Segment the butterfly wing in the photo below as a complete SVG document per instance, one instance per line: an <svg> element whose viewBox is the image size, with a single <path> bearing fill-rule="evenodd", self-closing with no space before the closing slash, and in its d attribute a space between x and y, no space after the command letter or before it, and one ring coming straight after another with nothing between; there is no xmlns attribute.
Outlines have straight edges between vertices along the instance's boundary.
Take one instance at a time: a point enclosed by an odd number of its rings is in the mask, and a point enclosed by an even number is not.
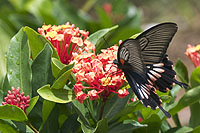
<svg viewBox="0 0 200 133"><path fill-rule="evenodd" d="M121 44L118 50L118 64L119 68L121 68L124 73L126 78L128 82L135 94L138 98L144 105L146 107L150 106L154 111L158 106L161 109L168 118L171 117L169 113L163 109L161 105L161 101L155 91L155 90L154 86L150 85L148 81L147 80L146 73L146 69L142 60L141 54L141 50L140 45L138 41L134 39L128 39Z"/></svg>
<svg viewBox="0 0 200 133"><path fill-rule="evenodd" d="M141 48L141 55L143 59L144 64L153 64L161 62L163 59L163 57L166 52L170 42L177 31L178 27L177 28L177 24L173 23L161 23L147 30L138 36L136 39L139 43Z"/></svg>
<svg viewBox="0 0 200 133"><path fill-rule="evenodd" d="M145 67L143 62L141 58L141 49L138 41L134 39L127 39L129 40L125 40L119 47L118 52L118 58L119 66L123 67L124 69L128 68L126 69L131 69L135 71L140 73L145 74Z"/></svg>

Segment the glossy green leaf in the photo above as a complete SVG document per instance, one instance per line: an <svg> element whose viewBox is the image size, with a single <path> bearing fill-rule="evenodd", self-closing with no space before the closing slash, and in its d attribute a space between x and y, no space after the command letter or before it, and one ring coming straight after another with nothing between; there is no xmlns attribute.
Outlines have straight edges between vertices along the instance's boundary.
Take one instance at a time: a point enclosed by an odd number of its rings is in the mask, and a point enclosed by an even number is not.
<svg viewBox="0 0 200 133"><path fill-rule="evenodd" d="M198 126L194 128L193 133L199 133L200 131L200 126Z"/></svg>
<svg viewBox="0 0 200 133"><path fill-rule="evenodd" d="M89 114L88 110L84 105L84 104L78 102L78 100L74 100L72 101L73 105L73 106L79 116L79 118L84 124L85 125L90 125L88 120L87 117L88 112Z"/></svg>
<svg viewBox="0 0 200 133"><path fill-rule="evenodd" d="M186 92L181 98L178 102L178 103L171 104L171 105L167 107L167 108L171 109L169 111L172 116L184 108L193 104L199 101L200 99L199 94L200 96L200 86L196 87Z"/></svg>
<svg viewBox="0 0 200 133"><path fill-rule="evenodd" d="M65 73L67 72L65 71L71 70L73 68L74 64L67 64L69 65L65 65L59 72L57 76L57 78L64 74Z"/></svg>
<svg viewBox="0 0 200 133"><path fill-rule="evenodd" d="M18 132L16 128L8 122L4 120L1 120L0 118L0 132L7 133L17 133Z"/></svg>
<svg viewBox="0 0 200 133"><path fill-rule="evenodd" d="M136 133L147 132L148 133L149 132L154 133L158 133L160 129L161 123L160 117L156 114L154 114L150 115L147 119L145 119L140 123L143 124L148 125L146 127L138 129L135 130Z"/></svg>
<svg viewBox="0 0 200 133"><path fill-rule="evenodd" d="M41 126L39 132L44 133L55 133L59 132L59 128L58 117L59 115L57 106L55 104L55 106L51 112L51 109L48 113L50 112L50 114L49 114L47 119L42 127ZM51 105L50 110L52 107Z"/></svg>
<svg viewBox="0 0 200 133"><path fill-rule="evenodd" d="M114 95L111 99L107 100L104 107L103 113L102 117L103 115L103 118L105 118L109 121L116 116L119 112L120 111L124 108L128 101L130 96L130 93L129 95L123 98L119 98L118 95Z"/></svg>
<svg viewBox="0 0 200 133"><path fill-rule="evenodd" d="M38 94L43 98L50 101L58 103L67 103L72 101L75 97L72 91L73 90L59 89L50 89L50 85L46 85L37 90Z"/></svg>
<svg viewBox="0 0 200 133"><path fill-rule="evenodd" d="M196 67L198 68L195 68L191 75L190 79L191 87L195 87L200 85L200 67Z"/></svg>
<svg viewBox="0 0 200 133"><path fill-rule="evenodd" d="M139 33L135 34L129 38L134 39L138 37L136 36L138 36L142 33Z"/></svg>
<svg viewBox="0 0 200 133"><path fill-rule="evenodd" d="M32 82L33 96L34 96L38 95L36 91L41 87L47 84L52 84L53 80L53 78L51 66L51 60L52 50L48 44L46 44L43 50L39 54L33 62L31 67L32 69Z"/></svg>
<svg viewBox="0 0 200 133"><path fill-rule="evenodd" d="M176 128L172 128L166 132L164 133L188 133L193 131L193 128L184 126L180 128L174 127Z"/></svg>
<svg viewBox="0 0 200 133"><path fill-rule="evenodd" d="M80 124L77 120L78 118L77 114L73 114L69 116L68 117L66 121L65 121L61 128L61 132L66 132L66 133L70 132L74 132L75 133L79 131Z"/></svg>
<svg viewBox="0 0 200 133"><path fill-rule="evenodd" d="M28 115L34 107L37 102L39 98L39 96L36 96L30 99L29 107L26 109L26 114Z"/></svg>
<svg viewBox="0 0 200 133"><path fill-rule="evenodd" d="M9 33L7 33L10 29L9 30L8 24L7 24L0 19L0 36L1 34L0 39L1 44L0 53L0 59L1 63L0 68L0 88L2 88L2 82L6 74L6 55L5 57L7 50L8 52L8 45L11 37L10 37Z"/></svg>
<svg viewBox="0 0 200 133"><path fill-rule="evenodd" d="M134 120L124 120L123 123L120 123L115 126L114 127L110 129L108 133L124 133L133 132L134 130L139 128L140 129L148 126L145 124L141 124L138 122Z"/></svg>
<svg viewBox="0 0 200 133"><path fill-rule="evenodd" d="M176 72L178 76L182 82L187 83L189 82L188 76L188 72L186 67L183 62L179 59L178 59L176 64L174 68L174 69Z"/></svg>
<svg viewBox="0 0 200 133"><path fill-rule="evenodd" d="M62 68L65 67L65 64L62 64L61 61L55 58L52 58L52 69L54 77L56 78Z"/></svg>
<svg viewBox="0 0 200 133"><path fill-rule="evenodd" d="M191 114L189 124L190 127L195 127L199 125L200 123L200 119L198 119L200 116L200 112L199 114L200 108L200 103L198 102L194 103L194 104L190 106L190 110ZM192 72L190 80L191 86L192 87L193 87L200 86L200 67L196 67L198 68L194 68L196 69ZM190 88L192 89L194 88Z"/></svg>
<svg viewBox="0 0 200 133"><path fill-rule="evenodd" d="M45 100L43 101L42 110L42 120L43 122L40 128L41 129L42 129L44 125L46 122L46 121L48 118L55 105L55 103L47 100Z"/></svg>
<svg viewBox="0 0 200 133"><path fill-rule="evenodd" d="M96 32L89 36L88 40L92 42L95 46L95 52L99 53L101 49L103 46L104 45L106 44L105 40L104 40L106 36L108 36L111 32L117 28L118 28L117 24L116 26L114 26L110 28L102 29Z"/></svg>
<svg viewBox="0 0 200 133"><path fill-rule="evenodd" d="M79 121L81 125L81 128L84 133L94 133L95 129L92 127L87 125L79 118L76 120Z"/></svg>
<svg viewBox="0 0 200 133"><path fill-rule="evenodd" d="M22 121L20 122L27 121L28 119L26 115L23 110L22 110L16 106L12 105L11 105L5 104L7 105L0 106L0 119L8 119L16 121Z"/></svg>
<svg viewBox="0 0 200 133"><path fill-rule="evenodd" d="M8 90L11 90L11 86L9 84L8 78L6 73L3 83L3 88L2 89L5 94L9 93L8 92Z"/></svg>
<svg viewBox="0 0 200 133"><path fill-rule="evenodd" d="M108 130L108 123L106 119L104 117L102 120L98 121L95 131L95 132L102 133L106 133Z"/></svg>
<svg viewBox="0 0 200 133"><path fill-rule="evenodd" d="M7 55L7 75L10 86L14 86L15 88L20 87L21 89L25 94L26 95L30 95L30 97L32 96L31 85L31 71L29 61L29 49L27 41L27 37L22 28L15 36L11 39Z"/></svg>
<svg viewBox="0 0 200 133"><path fill-rule="evenodd" d="M125 116L131 113L135 112L139 110L141 110L145 108L146 109L138 99L137 101L133 102L132 102L128 104L120 111L119 112L115 117L115 119L121 117Z"/></svg>
<svg viewBox="0 0 200 133"><path fill-rule="evenodd" d="M30 49L31 49L32 57L34 60L38 55L42 50L43 50L45 45L47 44L52 48L53 52L52 57L59 59L59 57L56 51L53 46L46 38L35 31L29 27L25 27L24 30L26 33L28 37Z"/></svg>
<svg viewBox="0 0 200 133"><path fill-rule="evenodd" d="M69 70L64 73L55 81L51 87L51 89L63 89L67 81L68 80L71 73L72 69Z"/></svg>

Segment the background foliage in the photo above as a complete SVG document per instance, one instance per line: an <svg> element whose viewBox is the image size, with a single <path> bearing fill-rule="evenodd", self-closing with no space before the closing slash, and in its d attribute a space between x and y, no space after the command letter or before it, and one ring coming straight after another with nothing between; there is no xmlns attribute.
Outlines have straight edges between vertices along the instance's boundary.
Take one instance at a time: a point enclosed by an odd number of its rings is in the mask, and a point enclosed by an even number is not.
<svg viewBox="0 0 200 133"><path fill-rule="evenodd" d="M141 25L142 21L148 23L158 21L178 21L195 25L196 19L196 14L199 10L197 1L193 0L189 2L186 0L173 2L172 0L156 2L152 0L148 1L134 1L122 0L98 1L94 0L82 1L56 0L58 1L48 0L8 0L10 1L2 0L0 3L0 42L1 47L0 52L0 59L1 63L0 70L0 101L3 101L3 96L7 94L8 89L12 86L20 86L25 93L31 96L31 103L26 116L19 108L12 106L0 106L0 129L5 132L32 131L28 126L29 122L38 130L42 132L64 132L68 131L75 132L103 132L126 132L130 131L141 132L157 131L168 132L192 131L197 132L200 130L199 112L200 108L199 102L200 98L199 75L200 69L196 68L194 71L189 69L190 73L187 72L187 68L181 60L178 60L175 66L175 69L181 81L190 84L191 88L187 90L179 100L175 101L177 95L182 88L176 86L167 94L159 94L164 102L164 106L173 116L174 126L170 124L159 110L153 111L149 108L145 108L142 104L136 101L128 104L123 103L127 103L131 95L124 99L120 99L116 96L108 102L103 114L104 118L100 120L92 118L99 113L92 105L95 105L90 100L85 104L81 104L74 100L74 96L71 89L67 89L66 85L67 79L72 80L70 74L72 66L61 65L53 47L42 36L35 32L43 23L48 24L62 24L68 21L74 24L81 29L85 29L90 31L90 38L93 36L95 44L99 46L97 50L108 47L116 43L120 40L124 40L137 33L141 32ZM178 112L189 105L191 113L190 120L187 125L182 125L179 119ZM34 51L35 57L33 61L29 62L29 49L27 43L31 46L40 47L40 50ZM101 29L110 28L117 24L118 28L111 30L107 29L103 34L91 34ZM111 15L103 8L107 3L112 3L112 10ZM170 5L171 10L162 8L154 8L163 5ZM142 16L147 8L152 9L146 16ZM143 121L139 123L137 117L139 115L143 116ZM173 14L179 14L178 20L174 18ZM41 74L45 74L43 81L39 78ZM110 45L105 45L105 40ZM54 77L57 73L60 77ZM59 85L55 84L59 81ZM56 66L56 69L51 68ZM19 79L19 72L21 75ZM173 10L173 13L169 12Z"/></svg>

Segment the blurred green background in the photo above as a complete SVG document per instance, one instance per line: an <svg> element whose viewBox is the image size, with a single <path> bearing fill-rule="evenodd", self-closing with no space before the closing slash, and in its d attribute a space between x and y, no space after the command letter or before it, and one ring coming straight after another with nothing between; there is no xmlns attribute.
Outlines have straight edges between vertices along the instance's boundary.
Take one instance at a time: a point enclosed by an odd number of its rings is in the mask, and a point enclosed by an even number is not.
<svg viewBox="0 0 200 133"><path fill-rule="evenodd" d="M91 33L103 28L107 28L115 25L119 25L119 27L107 40L109 45L117 44L119 40L124 40L137 33L142 31L150 26L158 23L171 21L178 24L179 29L168 50L168 53L171 60L175 62L179 57L186 64L190 74L194 68L191 62L184 54L187 44L199 44L200 27L199 23L200 17L200 1L194 0L156 0L104 0L99 1L95 0L63 0L0 0L0 46L0 83L1 85L6 72L6 62L5 58L11 37L23 26L28 26L36 30L44 24L48 24L57 25L66 23L68 21L81 29L85 29Z"/></svg>

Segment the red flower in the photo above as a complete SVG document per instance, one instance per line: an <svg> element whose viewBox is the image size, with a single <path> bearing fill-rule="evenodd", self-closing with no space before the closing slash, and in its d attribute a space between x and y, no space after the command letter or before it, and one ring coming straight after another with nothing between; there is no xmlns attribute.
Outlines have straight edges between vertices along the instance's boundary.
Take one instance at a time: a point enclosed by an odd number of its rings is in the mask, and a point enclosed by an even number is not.
<svg viewBox="0 0 200 133"><path fill-rule="evenodd" d="M113 60L117 58L117 53L118 49L117 45L112 47L105 50L102 50L102 53L96 56L95 55L94 53L84 53L80 55L76 56L74 60L75 64L74 68L72 70L76 77L77 82L83 81L90 87L84 87L83 85L83 89L89 89L87 96L92 100L99 99L97 98L101 97L105 100L112 93L118 93L117 91L123 83L124 81L124 77L123 73L118 73L116 74L117 71L119 71L116 65L114 63L113 65Z"/></svg>
<svg viewBox="0 0 200 133"><path fill-rule="evenodd" d="M143 118L141 117L136 118L138 119L138 122L142 122L143 120Z"/></svg>
<svg viewBox="0 0 200 133"><path fill-rule="evenodd" d="M188 44L188 47L185 53L192 61L195 67L200 66L200 44L196 46L191 46L193 45Z"/></svg>
<svg viewBox="0 0 200 133"><path fill-rule="evenodd" d="M22 109L25 113L26 108L30 106L29 105L30 100L28 94L25 98L24 93L25 92L20 93L20 87L18 87L15 93L15 88L13 87L11 88L12 92L9 90L7 96L4 98L5 102L2 102L2 105L10 104L11 105L15 105Z"/></svg>
<svg viewBox="0 0 200 133"><path fill-rule="evenodd" d="M103 6L104 11L108 14L110 15L112 12L112 4L108 3L104 3Z"/></svg>
<svg viewBox="0 0 200 133"><path fill-rule="evenodd" d="M89 31L79 30L79 28L75 28L75 25L73 24L71 25L67 22L66 24L57 26L45 25L42 26L42 28L38 28L38 32L42 35L44 36L50 41L57 51L61 61L64 64L69 64L74 58L76 56L80 54L85 51L88 52L90 51L88 50L94 50L94 47L90 41L86 40L89 34Z"/></svg>
<svg viewBox="0 0 200 133"><path fill-rule="evenodd" d="M95 100L99 98L98 93L96 90L92 90L88 92L89 99L91 100Z"/></svg>
<svg viewBox="0 0 200 133"><path fill-rule="evenodd" d="M120 89L119 91L118 89L118 94L119 98L123 98L129 94L128 90L126 89Z"/></svg>
<svg viewBox="0 0 200 133"><path fill-rule="evenodd" d="M84 103L83 102L87 97L87 95L83 92L81 91L76 94L76 98L80 103Z"/></svg>
<svg viewBox="0 0 200 133"><path fill-rule="evenodd" d="M81 91L82 91L83 87L81 82L77 82L74 86L74 91L76 94Z"/></svg>

